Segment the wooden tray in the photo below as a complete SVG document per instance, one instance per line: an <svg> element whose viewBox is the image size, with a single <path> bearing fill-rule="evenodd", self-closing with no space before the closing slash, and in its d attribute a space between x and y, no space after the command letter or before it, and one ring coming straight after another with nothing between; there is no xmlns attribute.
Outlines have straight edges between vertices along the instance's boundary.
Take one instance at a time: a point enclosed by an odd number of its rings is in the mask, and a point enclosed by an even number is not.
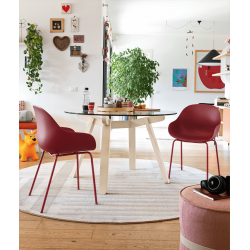
<svg viewBox="0 0 250 250"><path fill-rule="evenodd" d="M160 111L160 109L149 109L151 108L142 109L134 108L134 111Z"/></svg>
<svg viewBox="0 0 250 250"><path fill-rule="evenodd" d="M109 112L110 111L118 111L118 112L120 111L133 112L134 108L133 107L119 108L105 108L102 106L98 106L97 109L97 111L105 112L105 111Z"/></svg>

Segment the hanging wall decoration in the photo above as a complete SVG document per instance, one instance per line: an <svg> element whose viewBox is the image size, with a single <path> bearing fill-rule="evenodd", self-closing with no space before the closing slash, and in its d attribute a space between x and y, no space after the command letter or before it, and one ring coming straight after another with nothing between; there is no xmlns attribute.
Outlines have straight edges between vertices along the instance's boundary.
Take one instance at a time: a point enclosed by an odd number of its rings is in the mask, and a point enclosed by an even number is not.
<svg viewBox="0 0 250 250"><path fill-rule="evenodd" d="M70 42L70 38L67 36L62 37L56 36L53 39L53 43L58 50L63 51L69 46Z"/></svg>
<svg viewBox="0 0 250 250"><path fill-rule="evenodd" d="M50 18L50 32L53 33L60 32L64 32L64 18Z"/></svg>
<svg viewBox="0 0 250 250"><path fill-rule="evenodd" d="M81 72L85 72L88 68L89 65L88 64L86 61L87 54L85 53L86 54L82 54L81 57L81 61L78 65L79 68Z"/></svg>
<svg viewBox="0 0 250 250"><path fill-rule="evenodd" d="M200 20L196 22L199 24L194 26L193 21L188 21L187 23L180 27L173 27L168 25L168 22L166 22L166 26L172 29L180 29L186 27L187 25L191 25L193 29L194 28L200 27L206 30L211 30L209 29L215 28L215 21L212 26L208 28L201 25L202 20L201 22ZM194 55L194 37L192 34L192 39L190 36L186 37L186 53L185 51L186 56L190 55ZM190 30L186 33L191 34L194 32Z"/></svg>
<svg viewBox="0 0 250 250"><path fill-rule="evenodd" d="M79 28L78 26L79 26L78 18L74 16L74 17L71 18L71 32L78 32Z"/></svg>
<svg viewBox="0 0 250 250"><path fill-rule="evenodd" d="M24 19L19 19L19 43L20 43L24 42L22 40L22 30L26 25L26 20Z"/></svg>
<svg viewBox="0 0 250 250"><path fill-rule="evenodd" d="M75 44L74 46L70 46L70 56L79 56L80 58L81 54L81 46L77 46Z"/></svg>
<svg viewBox="0 0 250 250"><path fill-rule="evenodd" d="M175 90L187 90L187 69L173 69L172 76L172 89Z"/></svg>
<svg viewBox="0 0 250 250"><path fill-rule="evenodd" d="M84 35L75 35L73 36L74 42L75 43L84 43Z"/></svg>
<svg viewBox="0 0 250 250"><path fill-rule="evenodd" d="M188 37L186 39L186 56L191 55L193 55L193 50L194 46L193 42L194 36L192 34L194 32L190 30L186 33L189 35L187 35ZM193 36L191 38L190 34L191 35Z"/></svg>
<svg viewBox="0 0 250 250"><path fill-rule="evenodd" d="M61 14L71 14L71 4L69 3L61 3Z"/></svg>
<svg viewBox="0 0 250 250"><path fill-rule="evenodd" d="M213 74L220 73L220 65L211 66L201 65L197 64L200 60L206 56L210 50L195 50L195 63L194 65L195 69L194 88L194 92L199 93L224 93L225 91L225 85L222 81L220 77L216 77L212 76ZM219 53L222 50L218 50Z"/></svg>

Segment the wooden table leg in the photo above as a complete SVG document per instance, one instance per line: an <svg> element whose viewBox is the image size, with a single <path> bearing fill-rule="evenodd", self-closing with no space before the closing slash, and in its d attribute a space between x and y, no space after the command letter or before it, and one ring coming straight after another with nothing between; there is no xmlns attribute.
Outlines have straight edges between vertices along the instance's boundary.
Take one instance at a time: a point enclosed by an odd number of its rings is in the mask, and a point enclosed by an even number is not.
<svg viewBox="0 0 250 250"><path fill-rule="evenodd" d="M85 133L87 133L92 134L95 124L95 118L93 117L91 117L89 122ZM75 162L73 169L70 175L70 177L75 178L77 177L77 163ZM82 154L78 156L79 164L79 170L81 166L81 164L82 162L85 154Z"/></svg>
<svg viewBox="0 0 250 250"><path fill-rule="evenodd" d="M136 168L136 135L135 131L137 129L133 126L130 126L129 131L129 169L131 170L135 170ZM131 116L130 115L129 120L134 120L135 118Z"/></svg>
<svg viewBox="0 0 250 250"><path fill-rule="evenodd" d="M146 126L154 151L158 164L160 168L161 174L163 178L164 183L169 183L169 181L165 167L164 163L161 156L159 148L152 126L149 122L148 119L145 119Z"/></svg>
<svg viewBox="0 0 250 250"><path fill-rule="evenodd" d="M107 193L108 183L108 170L109 166L110 146L110 138L111 126L111 122L109 118L104 116L102 118L103 125L102 130L102 144L101 148L100 165L99 187L99 193L101 194L105 194Z"/></svg>

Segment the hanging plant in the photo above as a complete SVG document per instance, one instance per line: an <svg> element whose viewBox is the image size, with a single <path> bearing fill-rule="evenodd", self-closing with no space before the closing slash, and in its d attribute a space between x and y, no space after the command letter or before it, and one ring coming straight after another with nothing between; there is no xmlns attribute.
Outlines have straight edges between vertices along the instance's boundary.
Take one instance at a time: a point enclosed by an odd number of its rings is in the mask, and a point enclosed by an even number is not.
<svg viewBox="0 0 250 250"><path fill-rule="evenodd" d="M27 34L26 38L24 41L27 47L24 51L24 55L28 53L27 61L27 65L25 67L29 70L27 70L26 74L28 78L26 83L30 91L34 91L36 93L34 94L42 93L41 89L43 85L41 82L39 71L42 70L41 66L43 63L42 58L43 48L42 37L40 34L41 30L37 30L37 25L28 23ZM38 88L33 88L33 87L34 82L38 84ZM23 68L23 71L25 71L25 68Z"/></svg>

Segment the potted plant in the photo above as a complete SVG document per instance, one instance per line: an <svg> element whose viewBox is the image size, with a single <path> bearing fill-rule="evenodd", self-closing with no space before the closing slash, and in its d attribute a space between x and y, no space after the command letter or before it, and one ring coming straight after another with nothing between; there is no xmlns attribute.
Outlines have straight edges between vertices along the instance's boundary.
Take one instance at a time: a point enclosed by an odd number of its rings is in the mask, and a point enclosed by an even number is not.
<svg viewBox="0 0 250 250"><path fill-rule="evenodd" d="M26 38L24 41L27 47L24 51L24 55L28 53L27 62L25 66L27 69L26 75L28 76L27 81L26 83L30 91L34 91L36 93L34 94L42 93L41 89L42 87L39 71L40 70L42 69L41 66L43 63L42 58L43 48L42 37L40 34L41 30L37 30L37 25L28 23L27 34ZM38 83L38 87L33 89L33 85L36 81ZM25 71L25 68L22 70Z"/></svg>
<svg viewBox="0 0 250 250"><path fill-rule="evenodd" d="M151 60L145 55L141 49L137 47L133 49L128 49L118 54L112 52L111 61L111 75L110 75L108 87L114 92L116 96L120 96L125 97L135 105L142 103L146 100L149 95L151 98L154 92L153 85L159 78L159 74L156 69L156 66L159 66L159 62Z"/></svg>

